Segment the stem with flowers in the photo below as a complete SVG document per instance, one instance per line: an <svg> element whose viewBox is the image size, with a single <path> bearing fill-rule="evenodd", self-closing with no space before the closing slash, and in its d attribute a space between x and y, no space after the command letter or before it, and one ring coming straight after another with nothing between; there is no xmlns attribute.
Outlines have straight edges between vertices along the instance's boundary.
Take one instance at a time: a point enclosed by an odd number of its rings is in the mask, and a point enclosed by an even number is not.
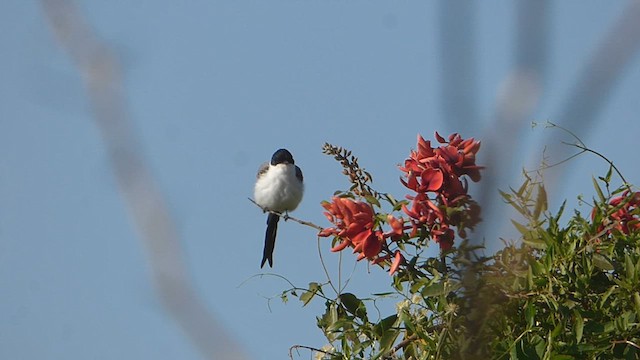
<svg viewBox="0 0 640 360"><path fill-rule="evenodd" d="M462 253L453 248L456 234L466 252L472 248L465 243L469 232L480 220L480 208L468 193L468 183L480 181L482 167L476 164L476 156L481 144L473 138L464 139L457 133L445 138L436 133L437 146L418 135L417 146L399 168L401 174L400 181L408 191L403 200L397 200L390 194L374 190L371 185L372 176L358 164L358 159L348 150L326 143L322 151L339 162L351 185L348 190L337 192L330 201L323 201L324 214L332 225L319 232L318 236L332 238L331 252L341 252L350 248L356 255L356 261L365 260L385 270L392 276L394 293L404 299L398 306L398 313L373 322L369 321L366 303L372 299L360 299L350 293L337 293L336 301L326 301L326 312L318 321L318 325L332 343L339 339L339 345L330 352L346 358L396 357L400 354L411 354L417 350L414 345L423 340L419 332L442 331L450 327L447 323L455 319L455 314L460 308ZM426 256L426 250L432 240L439 245L439 256ZM452 351L440 343L436 352L443 355ZM455 266L450 269L446 262L447 255ZM443 317L438 308L443 306L448 308ZM433 295L442 299L436 302L426 298ZM428 319L425 321L411 321L415 316Z"/></svg>
<svg viewBox="0 0 640 360"><path fill-rule="evenodd" d="M357 158L349 159L350 152L325 143L324 152L335 157L342 165L352 184L350 190L334 196L330 202L326 201L322 203L327 219L334 225L319 232L319 237L333 237L333 246L331 250L335 252L350 248L359 254L357 260L368 259L373 264L388 267L391 275L395 274L401 267L415 270L419 257L406 252L408 247L415 248L417 254L433 238L444 252L452 248L455 235L453 228L457 229L458 236L464 240L467 236L467 230L472 229L479 221L480 208L468 193L468 179L475 182L479 181L481 167L474 163L481 143L472 139L462 139L459 134L452 134L447 141L436 132L436 139L441 145L435 148L430 143L418 135L417 149L411 152L409 157L400 168L402 175L400 182L412 192L402 201L396 201L391 195L374 192L370 186L371 176L357 165ZM380 200L386 200L392 208L388 214L375 210L381 208ZM386 232L385 225L389 228Z"/></svg>

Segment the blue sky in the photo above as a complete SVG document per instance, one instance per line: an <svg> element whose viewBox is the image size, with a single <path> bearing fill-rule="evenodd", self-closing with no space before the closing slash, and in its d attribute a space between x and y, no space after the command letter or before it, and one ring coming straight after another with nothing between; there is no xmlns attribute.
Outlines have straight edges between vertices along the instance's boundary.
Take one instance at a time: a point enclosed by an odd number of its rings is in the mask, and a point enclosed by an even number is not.
<svg viewBox="0 0 640 360"><path fill-rule="evenodd" d="M285 283L272 277L250 278L259 273L266 216L249 202L257 168L279 147L289 148L304 171L307 191L295 217L326 225L319 203L347 185L337 164L320 152L323 142L346 146L360 157L360 164L374 175L375 188L403 196L396 168L414 145L417 132L430 138L435 130L480 138L491 133L516 140L507 158L509 171L500 178L499 187L517 186L519 168L539 161L548 134L541 128L506 135L492 128L497 94L513 65L514 1L477 2L475 24L477 118L456 129L442 121L437 1L293 0L255 1L79 1L82 12L101 38L114 49L122 65L129 112L146 159L170 207L184 248L186 264L197 290L209 309L252 359L286 359L289 346L299 344L320 347L326 342L314 322L323 309L320 300L302 309L298 301L265 300L287 288ZM0 359L200 359L200 355L161 306L152 283L144 249L127 214L81 78L66 52L57 45L38 2L10 0L0 3L0 190ZM552 3L549 30L550 54L541 102L527 121L554 121L586 60L628 3L572 0ZM631 182L637 183L640 175L635 148L639 126L640 64L636 55L612 90L595 123L580 129L587 144L611 158ZM325 279L319 262L314 231L294 223L281 224L272 270L300 286ZM565 166L558 192L550 194L556 207L560 199L591 195L591 176L605 173L608 165L593 157L583 156ZM361 296L385 290L390 280L384 272L359 263L348 290ZM495 222L496 236L510 236L501 219L489 219ZM344 268L351 269L354 260L345 253ZM336 256L325 253L328 262L335 267Z"/></svg>

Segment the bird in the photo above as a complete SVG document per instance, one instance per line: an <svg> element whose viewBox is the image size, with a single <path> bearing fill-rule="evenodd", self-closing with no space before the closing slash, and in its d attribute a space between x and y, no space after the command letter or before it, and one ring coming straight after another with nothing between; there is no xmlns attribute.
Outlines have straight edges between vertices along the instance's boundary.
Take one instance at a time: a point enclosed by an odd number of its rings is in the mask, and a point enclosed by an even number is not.
<svg viewBox="0 0 640 360"><path fill-rule="evenodd" d="M265 211L273 211L283 214L286 221L288 216L288 212L296 209L302 199L304 190L303 177L302 170L295 163L292 154L286 149L278 149L272 156L270 161L263 164L258 171L254 191L255 202ZM267 218L267 226L261 266L262 269L267 261L270 267L273 267L273 254L275 243L277 230L277 226L280 216L270 212Z"/></svg>

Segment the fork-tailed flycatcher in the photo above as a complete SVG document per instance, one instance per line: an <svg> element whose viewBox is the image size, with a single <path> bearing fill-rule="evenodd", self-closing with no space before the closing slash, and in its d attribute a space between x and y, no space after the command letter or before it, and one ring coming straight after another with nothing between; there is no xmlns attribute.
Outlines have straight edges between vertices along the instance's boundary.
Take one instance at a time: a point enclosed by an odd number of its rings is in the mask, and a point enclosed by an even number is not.
<svg viewBox="0 0 640 360"><path fill-rule="evenodd" d="M270 162L262 165L257 174L257 179L254 190L255 202L265 210L275 211L281 213L285 213L285 221L287 212L294 210L302 200L304 188L303 183L303 175L301 169L295 165L294 160L290 152L285 149L279 149L273 155ZM267 226L261 269L267 260L271 268L273 265L273 253L275 244L277 228L277 224L279 220L279 216L270 212L267 219Z"/></svg>

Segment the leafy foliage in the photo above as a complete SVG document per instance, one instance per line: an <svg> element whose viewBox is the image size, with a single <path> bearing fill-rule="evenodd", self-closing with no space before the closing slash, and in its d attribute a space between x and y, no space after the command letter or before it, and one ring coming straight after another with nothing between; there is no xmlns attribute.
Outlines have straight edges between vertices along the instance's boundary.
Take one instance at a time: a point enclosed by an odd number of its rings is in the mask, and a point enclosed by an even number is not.
<svg viewBox="0 0 640 360"><path fill-rule="evenodd" d="M324 301L325 311L317 319L317 325L330 343L322 348L302 347L314 351L319 359L640 359L640 196L627 182L612 191L611 171L595 180L591 212L585 216L576 209L564 220L565 205L556 213L549 212L546 190L540 176L532 177L525 173L523 184L500 194L522 217L512 221L520 236L489 257L482 255L482 247L469 245L464 228L478 219L477 206L453 177L444 188L446 175L464 176L446 160L466 147L474 157L480 144L451 135L449 143L436 133L436 137L449 154L438 160L440 174L420 164L436 164L419 156L420 151L436 155L429 143L419 139L419 148L401 169L407 172L403 184L410 189L428 195L419 200L432 202L431 211L441 217L415 217L407 207L416 197L398 201L388 194L374 192L370 186L371 176L359 168L356 158L342 148L325 145L325 151L341 163L352 185L331 202L322 204L336 227L322 230L321 236L333 236L334 252L350 246L364 259L390 270L391 282L389 292L362 297L333 286L330 277L325 283L313 282L304 291L296 288L284 293L296 296L306 305L318 297ZM431 239L438 241L439 228L456 225L460 242L452 246L440 246L440 256L426 256ZM375 302L390 297L400 299L393 313L381 315ZM471 161L456 160L456 164L464 164L467 174L479 181L479 167ZM463 203L450 202L447 196L452 193ZM409 221L392 213L400 211L410 216ZM462 143L458 150L450 149Z"/></svg>
<svg viewBox="0 0 640 360"><path fill-rule="evenodd" d="M539 194L545 191L542 184L532 184L528 178L521 190L504 195L527 221L527 225L517 225L523 241L521 246L509 245L495 255L492 263L486 270L487 285L481 297L499 299L491 308L487 321L487 345L493 357L519 359L589 359L593 358L604 359L615 358L636 359L640 357L640 303L636 299L640 290L640 232L610 234L609 230L615 228L617 224L606 221L617 209L609 203L612 194L605 195L598 183L594 183L598 197L594 200L593 215L587 219L577 210L565 225L561 225L562 208L556 215L546 214L542 220L536 216L540 202L547 202L539 195L537 201L531 202L530 190L536 188ZM613 192L622 192L626 187Z"/></svg>

